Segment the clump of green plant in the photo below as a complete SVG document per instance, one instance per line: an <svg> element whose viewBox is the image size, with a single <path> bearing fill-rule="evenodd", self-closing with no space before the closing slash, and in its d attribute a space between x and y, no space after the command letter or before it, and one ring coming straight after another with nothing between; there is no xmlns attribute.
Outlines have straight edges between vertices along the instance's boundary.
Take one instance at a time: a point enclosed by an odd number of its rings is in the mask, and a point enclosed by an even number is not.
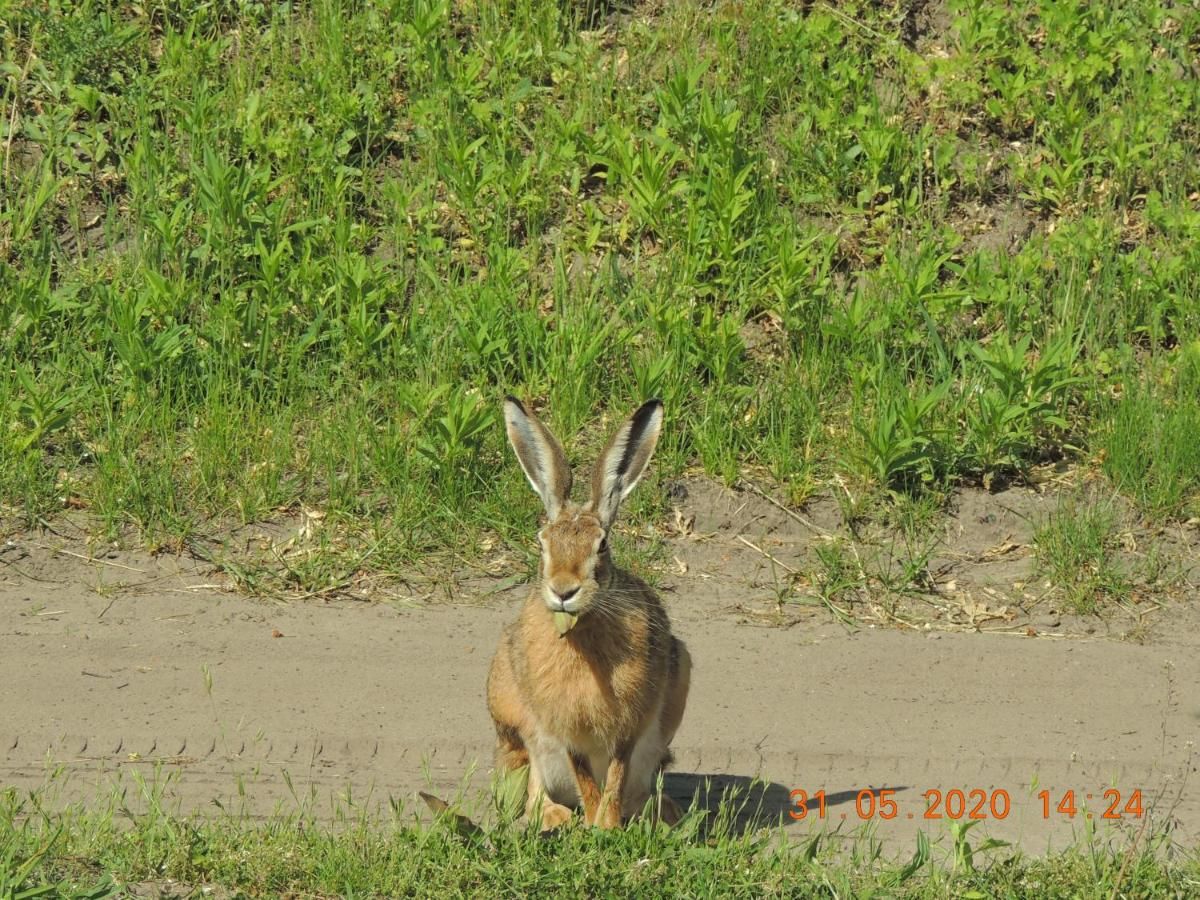
<svg viewBox="0 0 1200 900"><path fill-rule="evenodd" d="M1104 471L1118 488L1135 499L1143 510L1155 518L1200 515L1200 345L1175 354L1172 364L1155 368L1146 376L1132 381L1109 411L1100 429Z"/></svg>
<svg viewBox="0 0 1200 900"><path fill-rule="evenodd" d="M842 540L816 543L814 550L818 564L813 574L813 579L821 601L840 621L849 622L849 616L841 607L849 602L853 602L858 591L865 588L865 577L859 564Z"/></svg>
<svg viewBox="0 0 1200 900"><path fill-rule="evenodd" d="M1129 575L1115 558L1118 539L1116 515L1111 505L1103 503L1086 504L1072 498L1050 515L1045 523L1035 531L1033 544L1039 570L1061 594L1067 608L1078 614L1092 614L1102 610L1106 602L1123 600L1129 595L1131 584Z"/></svg>
<svg viewBox="0 0 1200 900"><path fill-rule="evenodd" d="M962 402L966 444L965 456L979 473L986 488L997 474L1023 470L1041 454L1061 449L1069 426L1066 415L1072 396L1072 388L1081 380L1071 372L1077 350L1069 340L1060 339L1043 348L1036 356L1031 353L1032 336L1024 335L1014 341L1000 333L986 346L973 342L966 349L975 376L970 380Z"/></svg>
<svg viewBox="0 0 1200 900"><path fill-rule="evenodd" d="M881 395L870 423L855 422L854 426L861 440L861 448L857 454L857 461L864 471L888 489L913 491L918 486L929 485L943 475L946 451L945 432L934 417L937 409L949 391L950 383L944 383L914 395Z"/></svg>

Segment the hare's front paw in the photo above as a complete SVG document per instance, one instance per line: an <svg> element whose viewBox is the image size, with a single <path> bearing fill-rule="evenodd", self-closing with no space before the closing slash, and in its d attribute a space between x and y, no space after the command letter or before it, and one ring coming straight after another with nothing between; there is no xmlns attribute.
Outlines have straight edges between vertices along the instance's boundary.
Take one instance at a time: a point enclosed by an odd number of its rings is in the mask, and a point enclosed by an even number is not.
<svg viewBox="0 0 1200 900"><path fill-rule="evenodd" d="M619 798L609 795L603 799L595 817L594 826L604 829L613 829L618 828L622 825L621 803Z"/></svg>
<svg viewBox="0 0 1200 900"><path fill-rule="evenodd" d="M541 828L543 832L554 830L566 824L571 820L573 813L568 807L548 801L543 804L541 811Z"/></svg>

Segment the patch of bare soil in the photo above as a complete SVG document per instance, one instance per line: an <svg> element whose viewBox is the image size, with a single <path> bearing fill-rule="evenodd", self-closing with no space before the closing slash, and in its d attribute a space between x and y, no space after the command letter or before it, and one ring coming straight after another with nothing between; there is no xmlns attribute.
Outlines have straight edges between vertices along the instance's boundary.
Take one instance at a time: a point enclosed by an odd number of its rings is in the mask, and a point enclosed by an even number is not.
<svg viewBox="0 0 1200 900"><path fill-rule="evenodd" d="M836 502L819 501L797 515L753 490L731 491L691 479L678 491L679 511L658 531L666 552L652 565L677 632L695 657L693 686L666 789L678 800L713 810L727 788L750 795L740 825L778 824L799 839L823 828L842 838L870 825L889 850L910 853L916 830L948 841L947 799L953 791L1009 799L1007 813L988 817L977 831L1039 850L1072 841L1086 815L1105 811L1104 791L1140 792L1151 827L1172 827L1181 843L1200 838L1200 795L1194 783L1200 702L1200 622L1188 600L1164 602L1135 641L1121 640L1120 611L1089 635L1085 620L1042 621L1048 600L1030 607L1019 584L1031 584L1030 525L1053 507L1053 493L1021 490L960 496L929 565L935 589L889 608L877 597L842 595L827 604L817 597L819 550L841 541L845 558L870 566L871 538L848 538ZM0 541L0 781L21 790L45 788L47 803L88 800L125 785L129 805L140 803L132 774L159 779L166 807L188 812L223 808L262 818L286 810L327 818L348 807L388 815L390 798L403 805L402 819L425 814L414 793L422 788L450 800L462 787L466 813L481 814L493 739L483 693L487 667L502 627L515 616L525 590L495 579L487 602L367 603L320 598L284 603L238 596L224 571L190 558L96 547L43 534L9 534ZM1100 837L1122 842L1138 834L1144 820L1128 816L1099 824ZM795 789L826 797L825 815L792 820ZM1056 802L1068 789L1077 793L1079 817L1043 811L1042 790ZM920 625L905 626L906 604L925 613ZM895 818L880 819L885 798L898 804ZM942 818L925 818L928 803L941 802ZM634 560L628 540L616 550Z"/></svg>
<svg viewBox="0 0 1200 900"><path fill-rule="evenodd" d="M59 247L68 256L81 258L85 256L105 253L116 255L125 254L131 247L131 241L126 237L121 237L110 243L109 238L110 223L119 233L127 234L128 224L119 220L113 223L106 222L107 206L96 197L87 197L81 201L77 220L62 215L57 232Z"/></svg>
<svg viewBox="0 0 1200 900"><path fill-rule="evenodd" d="M1129 509L1120 519L1118 564L1130 574L1131 593L1127 603L1102 605L1099 615L1074 615L1066 605L1064 591L1040 573L1034 549L1034 533L1071 494L1067 488L1011 488L994 494L979 490L960 491L950 510L914 535L892 527L847 528L837 502L823 497L798 514L751 485L734 492L699 478L682 484L674 522L667 524L669 563L662 567L662 588L696 598L710 614L760 624L789 626L799 622L841 620L853 627L863 625L925 631L976 631L1028 636L1063 637L1099 634L1144 640L1196 615L1190 604L1174 602L1191 596L1200 573L1200 537L1195 528L1164 532L1141 527ZM1159 554L1170 577L1163 584L1148 584L1138 580L1139 563L1151 553Z"/></svg>
<svg viewBox="0 0 1200 900"><path fill-rule="evenodd" d="M944 0L916 0L908 4L901 28L902 36L908 48L928 53L930 49L942 47L949 41L954 19L949 3Z"/></svg>
<svg viewBox="0 0 1200 900"><path fill-rule="evenodd" d="M1016 201L1007 203L991 205L964 203L956 213L954 225L964 237L962 250L964 254L980 250L989 252L1015 254L1034 231L1036 220L1032 213Z"/></svg>
<svg viewBox="0 0 1200 900"><path fill-rule="evenodd" d="M186 900L186 898L205 898L205 900L227 900L239 895L218 885L194 885L171 880L164 881L150 881L124 885L125 896L142 900Z"/></svg>

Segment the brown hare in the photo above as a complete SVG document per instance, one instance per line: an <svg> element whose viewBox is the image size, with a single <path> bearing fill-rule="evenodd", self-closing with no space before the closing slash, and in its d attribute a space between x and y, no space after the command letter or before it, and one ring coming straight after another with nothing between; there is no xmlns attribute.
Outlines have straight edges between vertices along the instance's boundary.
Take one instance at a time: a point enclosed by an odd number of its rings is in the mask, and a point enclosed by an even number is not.
<svg viewBox="0 0 1200 900"><path fill-rule="evenodd" d="M664 406L656 399L644 404L614 434L595 465L589 503L581 506L570 501L572 474L560 443L521 401L509 396L504 405L507 434L527 478L545 505L548 521L538 534L541 550L540 576L517 620L504 630L488 676L488 705L497 733L497 770L510 771L529 765L526 813L548 829L564 824L581 802L586 823L610 829L642 811L653 792L659 771L670 761L669 745L682 719L689 687L691 661L685 645L672 635L665 607L647 583L616 566L610 557L608 536L619 506L643 475L660 435ZM657 814L672 825L681 817L678 807L664 794Z"/></svg>

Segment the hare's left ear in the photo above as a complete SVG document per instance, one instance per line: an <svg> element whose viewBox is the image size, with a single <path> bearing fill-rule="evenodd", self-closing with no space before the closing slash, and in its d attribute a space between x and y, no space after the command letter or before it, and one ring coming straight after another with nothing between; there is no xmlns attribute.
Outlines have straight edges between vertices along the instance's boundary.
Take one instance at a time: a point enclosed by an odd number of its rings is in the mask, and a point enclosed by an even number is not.
<svg viewBox="0 0 1200 900"><path fill-rule="evenodd" d="M614 434L596 464L592 480L592 508L606 529L610 527L621 503L641 478L653 453L661 431L663 416L663 403L655 398L643 404Z"/></svg>

